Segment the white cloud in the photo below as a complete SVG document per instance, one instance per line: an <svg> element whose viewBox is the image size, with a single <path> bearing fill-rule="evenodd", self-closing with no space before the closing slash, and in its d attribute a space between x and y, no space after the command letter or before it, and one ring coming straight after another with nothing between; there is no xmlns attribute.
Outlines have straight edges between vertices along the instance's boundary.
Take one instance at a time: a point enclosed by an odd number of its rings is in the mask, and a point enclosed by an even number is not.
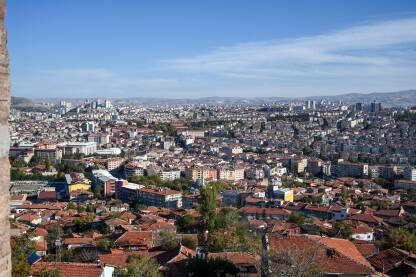
<svg viewBox="0 0 416 277"><path fill-rule="evenodd" d="M391 91L416 88L416 17L373 23L313 36L245 43L239 43L231 46L219 47L209 52L194 56L163 60L157 69L139 68L140 72L134 74L131 69L136 65L126 65L124 72L95 67L58 69L33 72L13 82L12 93L23 96L98 97L129 97L140 96L163 97L199 97L216 95L231 96L295 96L316 95L353 92Z"/></svg>
<svg viewBox="0 0 416 277"><path fill-rule="evenodd" d="M354 72L358 77L362 68L365 72L370 67L376 68L392 66L396 67L413 61L407 55L404 61L402 51L410 51L406 47L410 44L416 44L416 18L405 19L380 22L363 26L359 26L321 35L288 39L236 44L228 47L221 47L207 53L192 57L163 60L163 69L178 70L190 73L210 73L232 78L267 79L285 76L316 76L318 71L322 75L331 74L334 69L338 70L343 65L349 68L354 67ZM413 52L412 58L416 57Z"/></svg>

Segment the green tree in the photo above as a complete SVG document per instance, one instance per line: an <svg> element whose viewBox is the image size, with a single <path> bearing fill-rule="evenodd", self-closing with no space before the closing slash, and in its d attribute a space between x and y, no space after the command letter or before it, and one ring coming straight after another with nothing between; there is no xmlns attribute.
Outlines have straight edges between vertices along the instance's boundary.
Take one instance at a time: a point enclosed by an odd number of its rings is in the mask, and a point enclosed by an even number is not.
<svg viewBox="0 0 416 277"><path fill-rule="evenodd" d="M144 256L137 256L133 255L128 257L127 262L127 268L117 269L116 274L123 276L130 277L134 277L138 276L143 277L162 277L162 275L159 271L159 265L155 259Z"/></svg>
<svg viewBox="0 0 416 277"><path fill-rule="evenodd" d="M192 235L184 235L182 241L182 245L183 245L189 248L190 249L196 250L195 249L197 246L198 245L197 242Z"/></svg>
<svg viewBox="0 0 416 277"><path fill-rule="evenodd" d="M387 237L382 243L381 248L383 249L387 249L393 247L394 247L408 251L412 252L416 251L416 236L415 232L411 232L407 229L406 228L402 228L400 229L396 229L390 232Z"/></svg>
<svg viewBox="0 0 416 277"><path fill-rule="evenodd" d="M52 163L50 157L46 157L48 158L45 160L46 171L49 171L51 167Z"/></svg>
<svg viewBox="0 0 416 277"><path fill-rule="evenodd" d="M238 276L239 270L237 266L231 262L227 260L219 258L215 259L205 259L196 258L188 260L185 270L186 272L186 276L212 277L214 277Z"/></svg>
<svg viewBox="0 0 416 277"><path fill-rule="evenodd" d="M236 209L235 208L227 207L223 207L217 215L216 220L216 228L224 228L231 225L232 226L234 226L238 221L239 217Z"/></svg>
<svg viewBox="0 0 416 277"><path fill-rule="evenodd" d="M309 146L307 146L303 148L303 154L306 156L311 156L312 154L312 148Z"/></svg>
<svg viewBox="0 0 416 277"><path fill-rule="evenodd" d="M202 216L202 226L207 230L212 230L215 228L216 220L216 208L217 200L216 189L215 184L209 184L205 187L202 187L200 193L200 212Z"/></svg>
<svg viewBox="0 0 416 277"><path fill-rule="evenodd" d="M412 188L408 190L408 196L409 200L414 201L416 201L416 189L414 188Z"/></svg>
<svg viewBox="0 0 416 277"><path fill-rule="evenodd" d="M35 242L31 240L31 236L27 233L22 236L14 240L11 245L11 249L12 253L11 257L12 263L12 276L17 277L26 277L30 275L30 266L27 260L31 253L35 251L36 247Z"/></svg>
<svg viewBox="0 0 416 277"><path fill-rule="evenodd" d="M267 210L263 209L262 214L262 219L265 220L267 219L267 216L266 211Z"/></svg>
<svg viewBox="0 0 416 277"><path fill-rule="evenodd" d="M288 218L287 222L294 223L298 225L300 225L304 223L305 219L305 218L302 214L298 213L291 213L288 217Z"/></svg>
<svg viewBox="0 0 416 277"><path fill-rule="evenodd" d="M350 198L350 194L348 192L346 187L344 185L342 188L341 194L343 199L347 199Z"/></svg>
<svg viewBox="0 0 416 277"><path fill-rule="evenodd" d="M59 225L53 225L53 227L49 231L46 237L47 242L50 244L54 242L64 234L64 232L61 226Z"/></svg>
<svg viewBox="0 0 416 277"><path fill-rule="evenodd" d="M114 243L106 238L99 240L97 244L97 246L103 249L108 251L109 250L114 247Z"/></svg>
<svg viewBox="0 0 416 277"><path fill-rule="evenodd" d="M186 213L186 214L182 216L182 217L178 219L177 223L180 229L183 230L187 228L195 223L195 217L190 213Z"/></svg>
<svg viewBox="0 0 416 277"><path fill-rule="evenodd" d="M171 231L161 231L159 234L159 243L162 249L165 250L169 250L178 247L179 243L179 239L175 233Z"/></svg>
<svg viewBox="0 0 416 277"><path fill-rule="evenodd" d="M95 185L93 189L94 195L94 197L99 199L103 198L103 187L100 185Z"/></svg>
<svg viewBox="0 0 416 277"><path fill-rule="evenodd" d="M50 269L46 267L44 267L39 271L34 274L35 277L61 277L62 275L61 269L60 268L54 269Z"/></svg>
<svg viewBox="0 0 416 277"><path fill-rule="evenodd" d="M352 233L353 235L352 227L345 222L343 221L336 221L333 225L334 228L340 231L341 236L345 239L351 239Z"/></svg>

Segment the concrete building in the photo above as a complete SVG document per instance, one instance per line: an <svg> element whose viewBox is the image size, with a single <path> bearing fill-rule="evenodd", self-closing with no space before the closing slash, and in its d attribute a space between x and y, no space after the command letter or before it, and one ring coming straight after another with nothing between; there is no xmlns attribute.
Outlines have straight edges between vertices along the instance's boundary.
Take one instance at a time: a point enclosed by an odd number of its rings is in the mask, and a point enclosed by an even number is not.
<svg viewBox="0 0 416 277"><path fill-rule="evenodd" d="M412 181L416 181L416 168L406 168L404 171L404 179Z"/></svg>
<svg viewBox="0 0 416 277"><path fill-rule="evenodd" d="M98 185L103 187L103 189L104 195L108 196L114 193L115 193L115 187L116 181L118 181L119 180L112 175L106 170L98 169L100 170L93 170L92 173L92 182L94 185Z"/></svg>
<svg viewBox="0 0 416 277"><path fill-rule="evenodd" d="M93 121L85 121L87 122L83 122L81 126L82 130L82 131L87 132L95 132L95 122Z"/></svg>
<svg viewBox="0 0 416 277"><path fill-rule="evenodd" d="M244 179L244 168L240 168L224 168L218 169L218 171L217 176L219 180L236 181Z"/></svg>
<svg viewBox="0 0 416 277"><path fill-rule="evenodd" d="M172 181L180 178L180 170L176 169L168 169L157 167L149 167L148 169L147 167L147 172L148 176L157 175L163 180L167 180Z"/></svg>
<svg viewBox="0 0 416 277"><path fill-rule="evenodd" d="M124 166L124 174L126 179L128 179L132 177L134 175L138 176L142 176L144 175L144 171L143 167L141 167L136 165L130 164L128 164Z"/></svg>
<svg viewBox="0 0 416 277"><path fill-rule="evenodd" d="M49 158L53 164L60 162L62 158L62 150L58 148L54 149L35 149L33 154L43 160L45 160Z"/></svg>
<svg viewBox="0 0 416 277"><path fill-rule="evenodd" d="M195 168L187 168L185 171L185 177L188 179L195 180L193 181L199 180L203 180L201 179L208 180L217 180L217 170L212 168L204 167L197 167Z"/></svg>
<svg viewBox="0 0 416 277"><path fill-rule="evenodd" d="M68 146L74 148L75 148L75 153L79 154L90 155L94 154L96 152L97 148L97 143L95 142L69 142L62 145L63 146Z"/></svg>
<svg viewBox="0 0 416 277"><path fill-rule="evenodd" d="M352 177L354 178L359 177L364 175L368 175L368 164L357 163L343 162L339 162L337 165L337 176L340 177Z"/></svg>

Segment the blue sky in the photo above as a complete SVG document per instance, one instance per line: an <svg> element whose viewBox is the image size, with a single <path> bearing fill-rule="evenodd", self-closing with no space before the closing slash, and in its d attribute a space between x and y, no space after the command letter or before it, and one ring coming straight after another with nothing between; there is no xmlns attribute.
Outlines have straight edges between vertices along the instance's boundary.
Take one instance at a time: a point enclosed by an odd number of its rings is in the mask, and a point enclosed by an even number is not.
<svg viewBox="0 0 416 277"><path fill-rule="evenodd" d="M240 96L245 97L330 95L353 92L395 91L416 88L416 1L351 0L309 1L251 1L247 0L207 1L191 0L187 1L83 0L23 0L9 1L6 22L11 71L12 95L35 98L44 97L152 97L187 98L211 96Z"/></svg>

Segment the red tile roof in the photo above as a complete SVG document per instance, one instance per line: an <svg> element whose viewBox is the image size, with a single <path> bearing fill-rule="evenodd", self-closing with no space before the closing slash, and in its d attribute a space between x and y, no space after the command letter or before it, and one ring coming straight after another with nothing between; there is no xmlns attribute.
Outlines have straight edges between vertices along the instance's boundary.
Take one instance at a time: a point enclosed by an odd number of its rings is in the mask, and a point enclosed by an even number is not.
<svg viewBox="0 0 416 277"><path fill-rule="evenodd" d="M390 249L384 250L377 254L368 258L369 262L378 270L381 271L384 269L385 271L389 271L390 269L394 268L396 264L401 262L405 260L407 258L408 254L407 252L396 248L392 248Z"/></svg>
<svg viewBox="0 0 416 277"><path fill-rule="evenodd" d="M331 272L350 274L373 274L375 272L370 265L356 248L350 241L346 240L323 237L308 235L295 235L291 236L271 236L269 239L271 249L280 250L288 250L294 248L299 251L316 251L314 262L318 270L324 273Z"/></svg>
<svg viewBox="0 0 416 277"><path fill-rule="evenodd" d="M357 214L355 215L350 217L347 219L361 221L367 223L375 224L379 224L379 223L383 222L383 219L373 215L369 214Z"/></svg>
<svg viewBox="0 0 416 277"><path fill-rule="evenodd" d="M144 231L129 231L120 236L115 242L116 245L121 246L138 246L142 245L143 246L152 247L153 243L153 239L152 232Z"/></svg>
<svg viewBox="0 0 416 277"><path fill-rule="evenodd" d="M63 241L63 244L66 245L73 245L84 244L88 244L92 242L94 240L91 238L82 237L80 238L68 238Z"/></svg>
<svg viewBox="0 0 416 277"><path fill-rule="evenodd" d="M255 264L260 260L260 256L254 256L248 253L236 252L221 252L217 253L208 253L207 257L212 259L221 258L226 259L237 265L242 264Z"/></svg>
<svg viewBox="0 0 416 277"><path fill-rule="evenodd" d="M32 265L31 270L32 274L41 270L44 268L50 269L54 269L61 268L61 277L99 277L103 270L99 264L78 263L62 262L39 262Z"/></svg>

